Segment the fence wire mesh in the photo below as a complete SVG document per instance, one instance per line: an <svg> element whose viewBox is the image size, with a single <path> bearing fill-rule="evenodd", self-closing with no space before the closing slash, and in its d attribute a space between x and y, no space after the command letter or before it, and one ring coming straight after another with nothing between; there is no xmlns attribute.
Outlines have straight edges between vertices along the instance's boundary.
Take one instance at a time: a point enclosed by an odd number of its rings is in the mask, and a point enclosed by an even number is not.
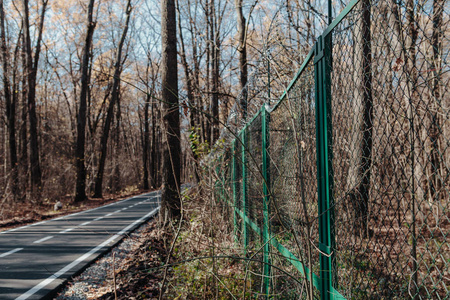
<svg viewBox="0 0 450 300"><path fill-rule="evenodd" d="M256 224L259 232L249 226L248 231L249 244L247 249L248 251L248 256L256 259L261 262L263 261L263 243L262 239L263 217L263 186L264 180L262 174L262 120L261 113L257 113L251 122L244 128L245 136L245 149L244 156L246 167L246 179L247 195L246 199L245 212L249 219ZM262 284L263 264L252 262L250 268L254 291L261 292Z"/></svg>
<svg viewBox="0 0 450 300"><path fill-rule="evenodd" d="M230 148L226 149L217 174L226 193L238 243L247 247L247 254L264 261L263 243L270 243L270 263L273 267L270 274L263 274L263 264L253 264L251 269L258 283L253 286L258 292L263 291L263 276L270 276L270 293L275 298L306 298L308 287L297 281L314 283L313 298L382 299L450 299L450 103L449 88L450 68L448 63L450 3L444 0L400 1L375 1L361 0L339 17L339 22L329 31L324 51L330 51L325 73L317 73L318 63L311 56L278 104L272 109L263 107L238 135ZM325 179L318 177L319 156L330 163L329 186L332 213L329 219L330 228L321 228L320 218L328 212L320 209L319 183ZM323 283L321 259L328 254L321 252L320 230L328 230L332 240L330 244L332 295L319 295ZM318 96L321 92L326 94L328 153L321 153L318 149L318 134L322 127L318 125ZM254 104L267 102L268 91L252 95ZM268 183L268 208L265 204L263 188ZM267 220L269 229L268 242L262 235ZM269 173L263 173L265 148ZM325 91L320 90L320 80L324 81ZM268 135L264 145L264 134Z"/></svg>
<svg viewBox="0 0 450 300"><path fill-rule="evenodd" d="M411 2L370 1L362 0L333 31L331 93L333 154L336 247L335 284L343 295L351 299L392 298L443 299L449 296L450 281L449 274L450 248L448 241L449 227L449 120L448 71L445 65L448 53L448 41L443 35L448 29L448 3L436 1ZM445 23L442 19L444 8L447 13ZM440 42L435 41L436 34L441 35Z"/></svg>
<svg viewBox="0 0 450 300"><path fill-rule="evenodd" d="M228 233L233 233L234 227L234 207L233 200L232 177L232 150L228 145L224 150L218 161L217 166L215 169L217 181L216 184L216 199L218 200L221 207L222 214L226 220L228 220L227 226L228 230Z"/></svg>
<svg viewBox="0 0 450 300"><path fill-rule="evenodd" d="M270 213L270 228L272 233L279 242L298 258L298 262L311 269L317 274L320 267L318 252L308 247L312 244L304 242L309 239L317 245L318 239L318 226L317 185L315 125L314 84L314 71L312 62L310 62L302 74L286 94L284 99L270 114L269 132L270 138L268 153L270 164L270 190L271 194ZM276 279L274 285L281 289ZM297 276L305 277L296 270ZM308 255L310 249L310 258Z"/></svg>
<svg viewBox="0 0 450 300"><path fill-rule="evenodd" d="M247 194L246 211L250 219L257 224L259 228L262 228L263 220L263 182L264 182L262 174L262 129L261 114L259 113L245 129L246 139L246 146L245 157L248 182L247 183ZM259 242L259 234L257 238Z"/></svg>

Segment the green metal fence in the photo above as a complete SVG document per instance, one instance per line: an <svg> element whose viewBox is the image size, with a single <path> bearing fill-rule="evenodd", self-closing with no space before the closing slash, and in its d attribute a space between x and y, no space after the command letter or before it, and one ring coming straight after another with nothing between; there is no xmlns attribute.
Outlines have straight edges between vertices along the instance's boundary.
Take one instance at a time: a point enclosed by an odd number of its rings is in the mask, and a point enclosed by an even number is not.
<svg viewBox="0 0 450 300"><path fill-rule="evenodd" d="M263 107L219 154L214 162L217 177L216 192L225 205L238 245L242 245L244 254L258 262L250 264L254 294L277 298L364 299L450 299L450 155L449 37L449 2L437 0L396 2L359 0L351 2L322 34L279 102L272 108Z"/></svg>

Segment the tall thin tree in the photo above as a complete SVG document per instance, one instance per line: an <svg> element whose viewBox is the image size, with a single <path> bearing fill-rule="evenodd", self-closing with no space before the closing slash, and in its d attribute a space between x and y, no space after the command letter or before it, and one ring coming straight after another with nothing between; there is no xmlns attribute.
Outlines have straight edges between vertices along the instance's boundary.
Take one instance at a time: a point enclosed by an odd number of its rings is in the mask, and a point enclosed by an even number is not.
<svg viewBox="0 0 450 300"><path fill-rule="evenodd" d="M21 63L22 67L21 82L22 87L21 98L21 123L19 131L20 139L19 148L20 156L19 163L20 173L23 174L21 183L21 187L25 192L21 196L22 199L25 199L27 195L26 191L27 191L29 183L28 180L29 167L28 150L28 131L27 127L28 123L27 95L28 86L27 88L26 61L25 45L24 39L22 34L21 45L22 50L21 53ZM23 26L23 19L22 21L22 28Z"/></svg>
<svg viewBox="0 0 450 300"><path fill-rule="evenodd" d="M88 7L87 25L87 29L83 51L81 69L81 87L79 109L77 117L77 135L75 159L76 159L76 170L77 174L75 202L83 201L87 198L86 191L86 179L85 156L86 122L87 100L90 79L89 70L90 52L94 30L96 26L96 22L93 21L93 12L95 0L90 0Z"/></svg>
<svg viewBox="0 0 450 300"><path fill-rule="evenodd" d="M183 66L184 72L187 95L187 99L191 107L190 112L190 124L192 132L196 132L198 113L197 109L191 109L196 105L196 100L194 97L193 85L195 84L193 76L192 71L187 60L184 38L182 29L181 24L181 17L180 8L178 0L177 3L178 24L180 47L181 45L180 53L181 61ZM198 167L199 159L198 154L193 145L191 145L191 149L194 160L195 167L194 171L194 178L197 183L200 180L198 172L199 166ZM195 45L192 47L195 49ZM194 60L198 59L194 57ZM192 24L191 27L192 30Z"/></svg>
<svg viewBox="0 0 450 300"><path fill-rule="evenodd" d="M151 94L147 91L147 94L145 99L144 110L144 117L143 124L144 122L143 139L143 189L147 191L150 187L149 182L149 169L148 167L149 163L149 159L150 137L149 130L150 132L149 123L149 111L151 98Z"/></svg>
<svg viewBox="0 0 450 300"><path fill-rule="evenodd" d="M126 21L118 47L116 55L115 67L114 74L112 91L111 96L111 100L108 107L107 115L105 121L103 133L101 139L101 149L100 160L95 182L95 186L94 197L98 198L102 198L102 191L104 171L107 153L107 147L110 129L114 111L114 107L118 101L119 95L120 76L121 76L123 62L122 59L122 51L125 41L129 26L131 12L132 8L131 4L131 0L128 0L126 8Z"/></svg>
<svg viewBox="0 0 450 300"><path fill-rule="evenodd" d="M162 200L161 202L163 214L170 218L177 218L181 213L181 203L179 195L180 181L180 165L181 155L180 132L180 123L178 93L177 56L176 23L176 13L175 0L162 0L161 19L162 61L161 65L163 117L167 144L164 151L163 164L163 183Z"/></svg>
<svg viewBox="0 0 450 300"><path fill-rule="evenodd" d="M17 153L15 123L16 115L16 98L11 93L11 86L9 77L10 73L9 66L10 65L6 39L5 20L5 15L3 3L3 0L0 0L0 25L1 29L0 33L1 37L0 45L1 51L1 56L3 71L3 88L6 105L6 115L8 131L8 135L9 147L12 190L13 197L17 196L18 180Z"/></svg>
<svg viewBox="0 0 450 300"><path fill-rule="evenodd" d="M237 14L238 39L239 43L238 47L239 57L239 63L240 75L239 79L240 85L240 89L242 89L242 92L240 100L240 106L244 120L247 116L247 93L244 89L247 83L248 77L247 53L246 36L246 20L243 14L243 10L242 8L243 4L243 0L235 0L235 6Z"/></svg>
<svg viewBox="0 0 450 300"><path fill-rule="evenodd" d="M350 190L349 196L351 201L354 206L355 214L355 220L354 229L363 236L367 236L367 231L369 208L369 198L372 157L373 106L372 87L372 63L371 40L370 26L371 22L371 8L369 0L364 0L360 2L361 12L361 16L355 30L355 54L354 52L355 63L354 76L357 87L354 92L353 111L353 124L355 131L352 136L352 140L350 152L351 157L347 184Z"/></svg>
<svg viewBox="0 0 450 300"><path fill-rule="evenodd" d="M442 46L443 26L444 0L433 0L433 15L432 17L433 27L431 43L433 50L433 54L431 62L431 70L433 70L432 95L435 104L433 106L429 111L431 122L429 130L429 134L431 143L431 169L430 188L429 188L432 200L436 202L440 200L440 195L442 192L442 180L445 176L441 168L440 155L440 137L442 133L441 115L445 115L439 113L443 106L441 103L442 87L442 73L441 69L442 61Z"/></svg>
<svg viewBox="0 0 450 300"><path fill-rule="evenodd" d="M211 144L212 146L219 137L219 78L220 74L219 69L220 44L219 37L219 30L218 26L219 21L216 12L215 5L215 1L211 0L210 7L210 11L209 15L210 19L209 26L210 24L210 42L211 48L210 52L211 58L210 62L211 64L211 86L212 90L211 101L211 110L210 112L212 116L211 125Z"/></svg>
<svg viewBox="0 0 450 300"><path fill-rule="evenodd" d="M36 87L37 73L42 39L45 16L48 0L42 0L41 5L42 5L39 23L37 30L38 34L36 42L34 57L32 53L30 32L29 11L29 7L28 0L23 0L24 42L26 57L27 85L28 83L27 96L27 100L30 131L30 164L32 189L38 193L42 182L42 175L39 157L38 130L38 122L36 110Z"/></svg>

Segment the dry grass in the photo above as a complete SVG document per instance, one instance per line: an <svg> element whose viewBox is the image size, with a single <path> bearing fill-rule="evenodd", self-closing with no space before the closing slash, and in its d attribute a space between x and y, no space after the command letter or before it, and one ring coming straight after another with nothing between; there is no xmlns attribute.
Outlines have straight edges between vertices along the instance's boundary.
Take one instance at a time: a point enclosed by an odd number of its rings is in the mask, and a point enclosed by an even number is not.
<svg viewBox="0 0 450 300"><path fill-rule="evenodd" d="M251 285L251 281L245 278L245 266L240 259L244 251L238 248L234 240L230 221L223 212L223 208L211 199L211 191L204 183L189 190L184 196L183 206L184 216L184 222L175 245L171 262L173 266L166 284L167 288L164 298L169 299L236 299L241 298L246 285Z"/></svg>

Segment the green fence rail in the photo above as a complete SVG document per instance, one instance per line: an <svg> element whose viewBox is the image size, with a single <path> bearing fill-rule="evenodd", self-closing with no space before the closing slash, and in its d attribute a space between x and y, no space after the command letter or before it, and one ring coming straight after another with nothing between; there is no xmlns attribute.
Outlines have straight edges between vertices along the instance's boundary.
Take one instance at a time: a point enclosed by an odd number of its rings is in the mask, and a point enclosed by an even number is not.
<svg viewBox="0 0 450 300"><path fill-rule="evenodd" d="M213 163L218 180L215 192L227 208L237 244L242 246L244 254L262 263L252 265L254 294L275 298L368 299L450 299L450 293L450 154L449 37L449 3L444 1L403 2L355 0L348 5L319 38L279 102L271 110L265 106L237 133L233 142L216 155ZM298 281L282 273L280 268L295 276Z"/></svg>

